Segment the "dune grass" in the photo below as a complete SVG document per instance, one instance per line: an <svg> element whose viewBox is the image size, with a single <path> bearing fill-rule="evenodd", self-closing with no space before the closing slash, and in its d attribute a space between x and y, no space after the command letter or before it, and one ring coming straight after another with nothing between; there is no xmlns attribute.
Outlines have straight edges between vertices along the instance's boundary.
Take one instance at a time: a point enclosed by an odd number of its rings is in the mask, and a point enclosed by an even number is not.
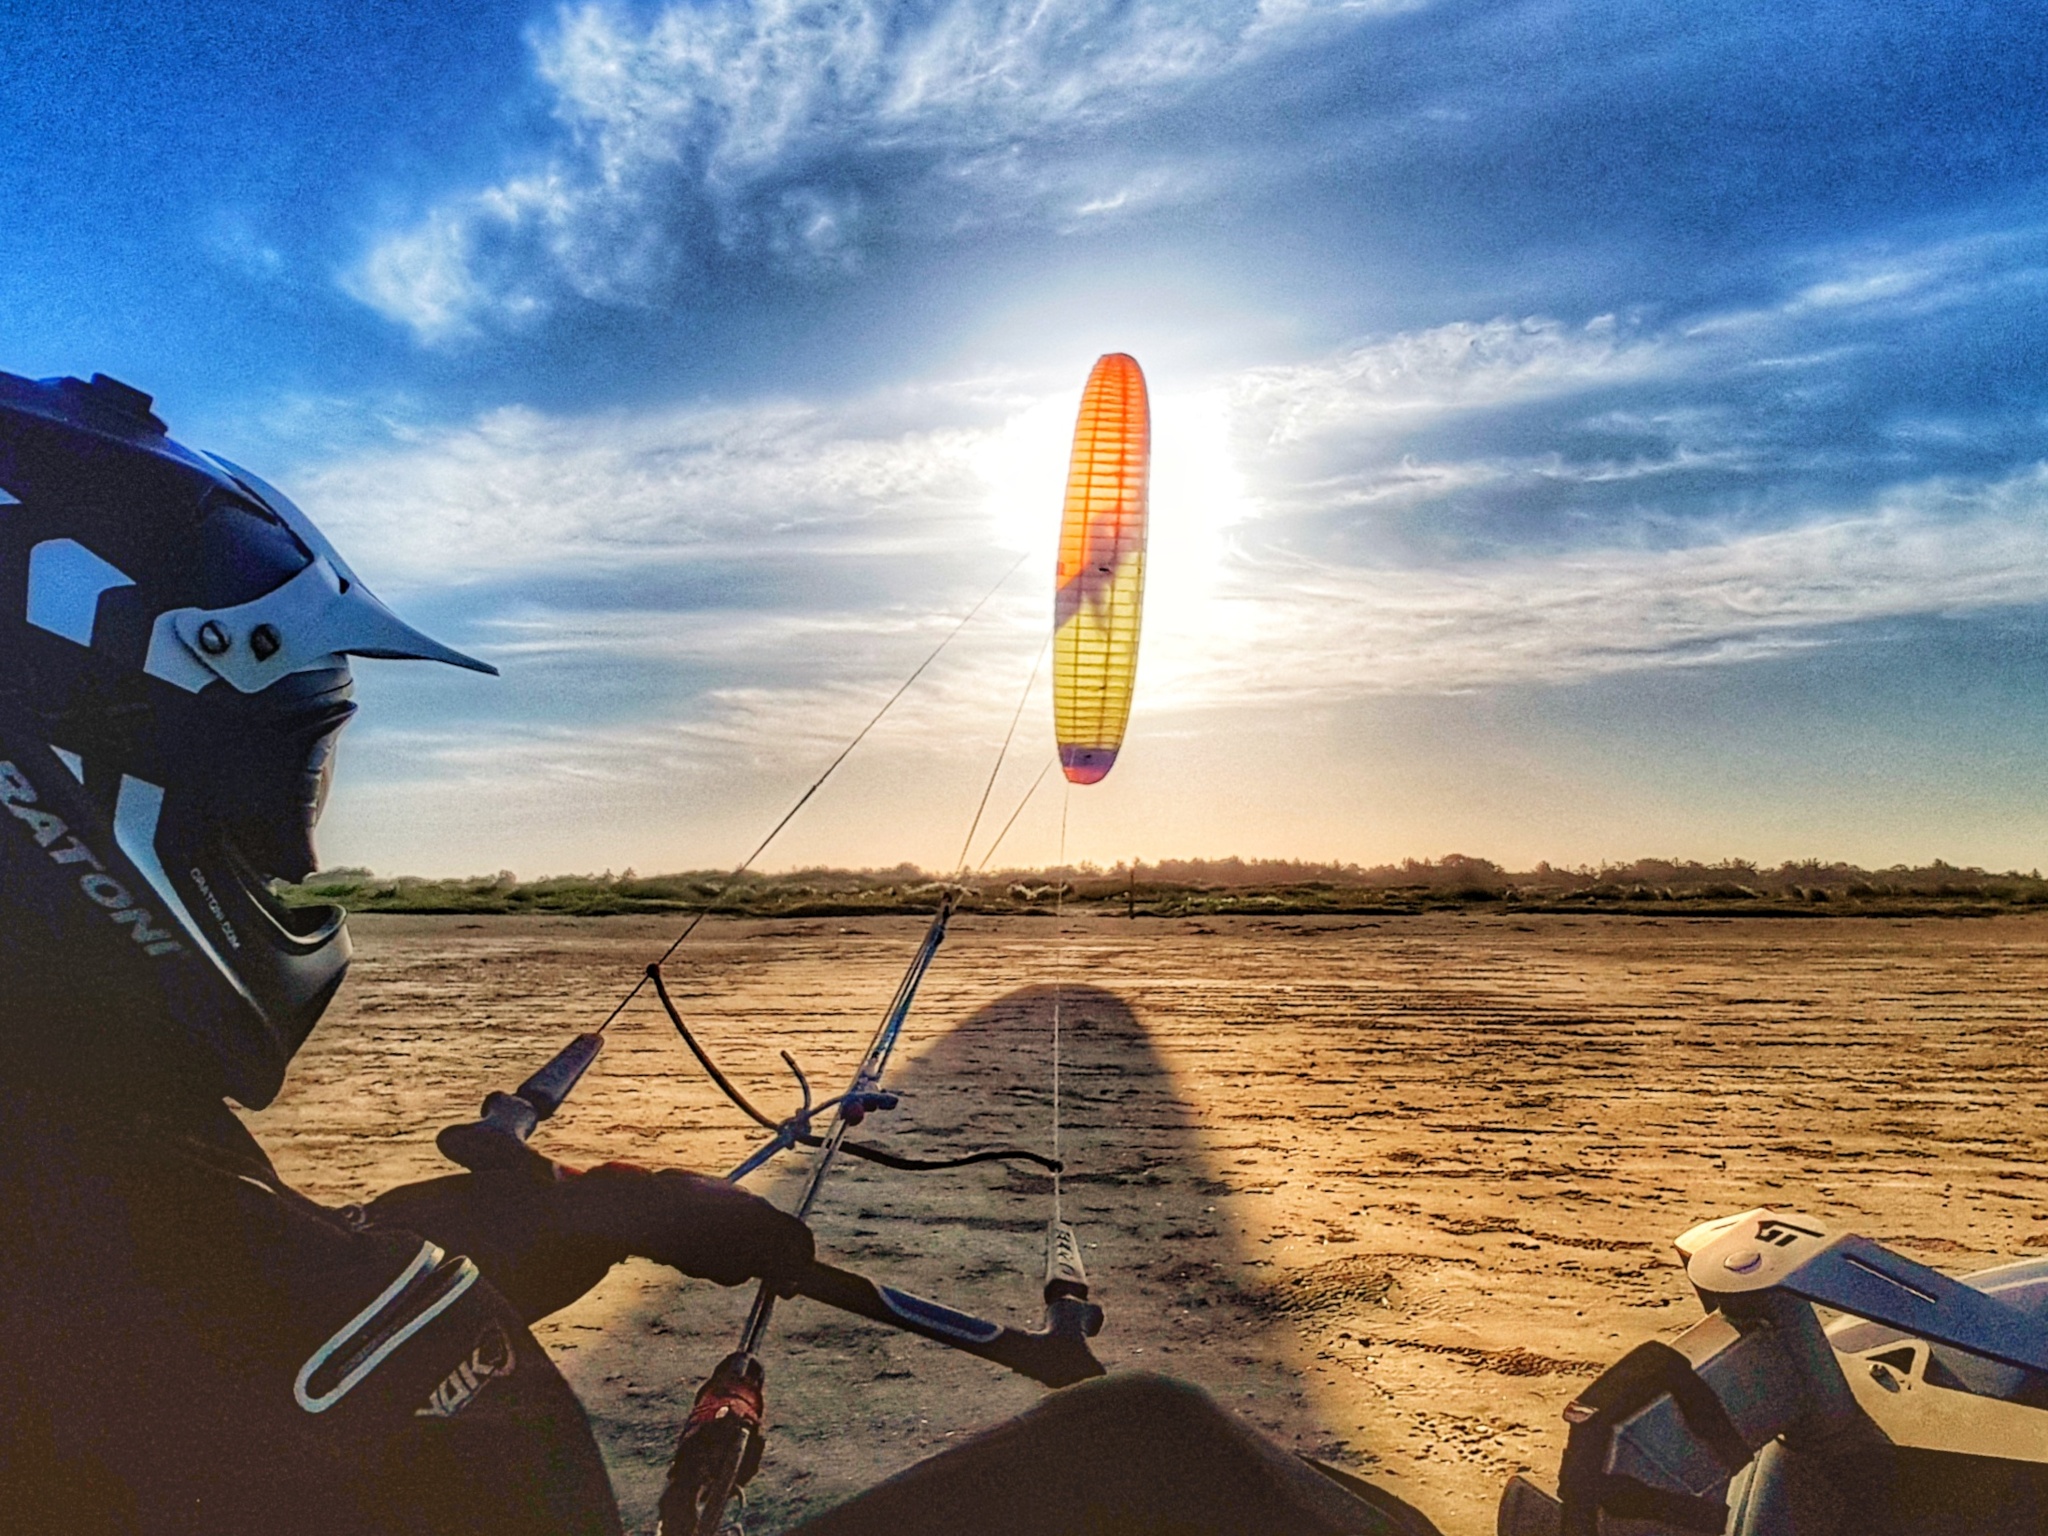
<svg viewBox="0 0 2048 1536"><path fill-rule="evenodd" d="M1751 863L1642 860L1625 865L1509 871L1483 859L1451 854L1441 859L1372 867L1263 860L1182 860L1062 871L1023 869L970 878L962 884L962 905L982 911L1051 914L1057 905L1143 916L1389 914L1460 908L1520 911L1637 911L1681 915L1969 915L2048 905L2048 882L2036 871L1995 873L1941 863L1876 871L1816 860L1765 867ZM881 870L813 869L739 876L701 871L642 877L633 871L520 880L510 872L466 878L383 876L352 867L321 872L280 892L293 903L334 902L356 911L456 914L538 913L589 916L701 911L747 917L856 916L930 911L949 881L937 874L903 865Z"/></svg>

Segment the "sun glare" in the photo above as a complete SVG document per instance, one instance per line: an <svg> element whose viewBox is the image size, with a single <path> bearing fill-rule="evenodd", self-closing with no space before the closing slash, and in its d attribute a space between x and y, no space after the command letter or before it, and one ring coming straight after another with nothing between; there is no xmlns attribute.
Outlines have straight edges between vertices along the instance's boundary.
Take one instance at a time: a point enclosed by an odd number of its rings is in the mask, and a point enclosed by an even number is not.
<svg viewBox="0 0 2048 1536"><path fill-rule="evenodd" d="M1013 415L983 442L976 466L989 489L985 504L999 545L1025 553L1050 576L1056 553L1067 466L1079 387L1072 396L1046 396Z"/></svg>
<svg viewBox="0 0 2048 1536"><path fill-rule="evenodd" d="M1159 391L1155 380L1151 401L1153 436L1144 638L1141 647L1142 689L1155 697L1170 697L1200 671L1202 657L1214 652L1221 619L1216 603L1228 560L1227 529L1250 515L1250 500L1231 450L1229 406L1221 390ZM978 456L978 469L989 487L986 507L997 543L1028 554L1050 581L1080 388L1078 377L1073 390L1039 399L1016 413L986 440Z"/></svg>
<svg viewBox="0 0 2048 1536"><path fill-rule="evenodd" d="M1250 500L1231 448L1231 419L1222 391L1155 394L1150 535L1141 685L1158 701L1172 701L1196 680L1231 626L1229 606L1219 602L1229 559L1228 530L1251 514Z"/></svg>

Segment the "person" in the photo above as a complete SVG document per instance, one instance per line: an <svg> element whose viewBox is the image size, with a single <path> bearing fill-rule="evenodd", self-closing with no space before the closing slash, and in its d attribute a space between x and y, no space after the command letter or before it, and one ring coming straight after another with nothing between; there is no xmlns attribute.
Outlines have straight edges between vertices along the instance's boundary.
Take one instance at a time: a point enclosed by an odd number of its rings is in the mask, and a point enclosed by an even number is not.
<svg viewBox="0 0 2048 1536"><path fill-rule="evenodd" d="M76 1536L442 1536L614 1536L621 1521L587 1417L528 1326L586 1292L619 1260L636 1255L724 1285L790 1275L813 1259L804 1225L721 1179L617 1164L540 1179L515 1171L450 1174L332 1210L290 1189L230 1105L265 1107L345 974L350 951L343 912L282 904L270 887L310 874L339 734L354 713L349 657L416 659L493 672L407 624L375 597L301 510L254 474L173 442L146 394L106 377L36 381L0 373L0 987L0 1531ZM1386 1494L1286 1456L1190 1386L1128 1374L1073 1388L805 1524L810 1536L882 1532L1428 1532L1428 1523Z"/></svg>

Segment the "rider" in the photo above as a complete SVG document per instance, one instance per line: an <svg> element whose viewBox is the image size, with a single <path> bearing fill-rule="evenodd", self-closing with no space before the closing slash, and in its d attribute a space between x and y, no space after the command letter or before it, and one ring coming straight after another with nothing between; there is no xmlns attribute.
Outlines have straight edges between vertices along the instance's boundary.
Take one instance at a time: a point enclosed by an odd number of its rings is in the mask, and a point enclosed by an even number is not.
<svg viewBox="0 0 2048 1536"><path fill-rule="evenodd" d="M289 1189L226 1101L263 1108L345 974L350 945L339 909L283 906L270 885L308 875L339 732L354 712L348 656L421 659L494 671L410 627L374 597L297 507L244 469L171 442L147 395L104 376L34 382L0 372L0 845L0 1531L239 1533L617 1533L620 1520L585 1413L527 1326L589 1290L617 1260L637 1255L725 1285L795 1272L813 1256L803 1224L717 1178L614 1164L541 1182L516 1172L452 1175L333 1211ZM1313 1532L1426 1529L1397 1500L1287 1459L1189 1387L1128 1375L1070 1391L818 1519L824 1533L1128 1529Z"/></svg>

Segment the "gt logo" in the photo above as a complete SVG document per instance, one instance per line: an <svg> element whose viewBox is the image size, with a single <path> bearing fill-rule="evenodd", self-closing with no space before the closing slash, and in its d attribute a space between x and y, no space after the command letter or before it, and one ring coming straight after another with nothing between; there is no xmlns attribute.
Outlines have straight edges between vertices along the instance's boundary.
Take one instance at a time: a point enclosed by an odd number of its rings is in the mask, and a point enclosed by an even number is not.
<svg viewBox="0 0 2048 1536"><path fill-rule="evenodd" d="M1775 1218L1770 1218L1759 1222L1755 1236L1757 1241L1774 1246L1783 1247L1791 1245L1800 1237L1819 1238L1823 1233L1804 1228Z"/></svg>
<svg viewBox="0 0 2048 1536"><path fill-rule="evenodd" d="M432 1392L425 1406L415 1410L414 1416L443 1419L452 1417L464 1409L490 1380L511 1374L517 1359L512 1344L500 1324L492 1323L478 1339L468 1358L457 1365Z"/></svg>

